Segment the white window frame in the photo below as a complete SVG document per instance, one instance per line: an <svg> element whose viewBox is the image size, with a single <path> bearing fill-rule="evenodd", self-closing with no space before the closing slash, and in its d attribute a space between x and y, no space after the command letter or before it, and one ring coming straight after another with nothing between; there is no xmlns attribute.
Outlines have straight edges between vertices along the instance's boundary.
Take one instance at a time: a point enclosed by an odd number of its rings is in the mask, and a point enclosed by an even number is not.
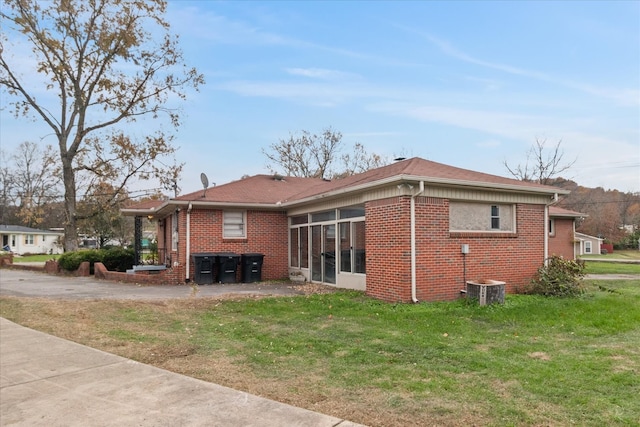
<svg viewBox="0 0 640 427"><path fill-rule="evenodd" d="M223 215L222 234L224 239L244 239L247 237L246 226L246 211L233 211L223 211Z"/></svg>
<svg viewBox="0 0 640 427"><path fill-rule="evenodd" d="M490 208L490 215L491 227L490 227L492 231L499 230L501 229L500 224L500 205L491 205ZM494 221L497 221L497 226L494 226ZM495 216L494 214L494 208L496 212Z"/></svg>
<svg viewBox="0 0 640 427"><path fill-rule="evenodd" d="M549 235L551 236L555 236L555 220L553 219L549 219Z"/></svg>
<svg viewBox="0 0 640 427"><path fill-rule="evenodd" d="M178 221L179 215L178 211L175 211L172 216L171 226L172 228L172 238L171 236L172 251L177 251L178 249L179 237L179 228L178 226L179 222Z"/></svg>
<svg viewBox="0 0 640 427"><path fill-rule="evenodd" d="M25 234L24 241L26 246L27 245L34 245L35 243L35 236L30 234Z"/></svg>
<svg viewBox="0 0 640 427"><path fill-rule="evenodd" d="M592 252L592 242L590 241L584 241L584 248L585 254L591 254Z"/></svg>

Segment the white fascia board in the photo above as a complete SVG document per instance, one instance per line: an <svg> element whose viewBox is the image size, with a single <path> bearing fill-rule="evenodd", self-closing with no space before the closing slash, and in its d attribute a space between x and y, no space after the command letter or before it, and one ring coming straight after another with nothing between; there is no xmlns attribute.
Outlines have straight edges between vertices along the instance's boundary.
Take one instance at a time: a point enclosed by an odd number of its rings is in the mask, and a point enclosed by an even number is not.
<svg viewBox="0 0 640 427"><path fill-rule="evenodd" d="M569 194L570 191L558 188L550 187L537 187L523 185L491 183L474 181L439 178L409 175L397 175L388 178L347 187L297 200L284 203L281 206L294 206L324 199L338 197L345 194L363 191L398 183L417 183L424 182L425 185L434 184L440 186L474 188L486 190L501 191L555 195L556 194Z"/></svg>

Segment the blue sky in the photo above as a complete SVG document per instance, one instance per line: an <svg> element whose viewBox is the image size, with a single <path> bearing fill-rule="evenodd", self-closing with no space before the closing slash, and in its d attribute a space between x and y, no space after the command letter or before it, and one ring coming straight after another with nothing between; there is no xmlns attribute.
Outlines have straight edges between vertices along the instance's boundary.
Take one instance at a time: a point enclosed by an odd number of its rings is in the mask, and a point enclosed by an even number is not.
<svg viewBox="0 0 640 427"><path fill-rule="evenodd" d="M593 1L489 2L314 1L258 2L170 1L168 18L174 31L179 34L186 61L205 75L207 83L183 104L184 124L177 133L178 161L187 163L180 183L183 193L201 189L200 172L219 185L249 175L268 172L262 149L301 130L319 132L328 127L341 132L346 148L360 141L367 150L389 158L417 156L451 165L509 177L503 161L513 165L524 162L527 151L537 139L547 139L551 145L561 139L566 161L577 159L575 165L564 176L586 186L640 192L640 2ZM2 129L16 125L4 111L0 116ZM0 130L3 144L13 142L10 131ZM38 141L42 135L35 135L30 140Z"/></svg>

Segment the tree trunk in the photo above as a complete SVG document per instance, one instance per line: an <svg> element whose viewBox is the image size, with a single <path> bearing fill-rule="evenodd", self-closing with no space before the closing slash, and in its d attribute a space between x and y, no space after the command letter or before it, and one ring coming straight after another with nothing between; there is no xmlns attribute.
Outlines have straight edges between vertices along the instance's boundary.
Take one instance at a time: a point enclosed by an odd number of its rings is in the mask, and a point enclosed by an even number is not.
<svg viewBox="0 0 640 427"><path fill-rule="evenodd" d="M70 252L78 249L78 236L76 220L76 195L75 174L73 169L72 160L62 155L63 173L63 181L65 190L64 201L65 215L64 234L64 248L65 252Z"/></svg>

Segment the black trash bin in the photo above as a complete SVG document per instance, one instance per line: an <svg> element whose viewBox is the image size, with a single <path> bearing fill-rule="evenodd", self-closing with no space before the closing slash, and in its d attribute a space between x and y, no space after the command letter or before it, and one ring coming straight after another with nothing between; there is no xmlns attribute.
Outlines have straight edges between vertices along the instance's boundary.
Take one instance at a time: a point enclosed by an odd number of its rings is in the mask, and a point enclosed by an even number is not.
<svg viewBox="0 0 640 427"><path fill-rule="evenodd" d="M257 282L261 281L261 274L264 255L257 253L246 253L241 255L241 279L242 283L248 283Z"/></svg>
<svg viewBox="0 0 640 427"><path fill-rule="evenodd" d="M233 253L215 253L216 257L217 273L217 281L220 283L237 283L237 267L240 260L240 255Z"/></svg>
<svg viewBox="0 0 640 427"><path fill-rule="evenodd" d="M191 255L193 258L195 271L194 272L194 282L197 284L213 284L215 276L214 272L216 255L212 253L195 253Z"/></svg>

